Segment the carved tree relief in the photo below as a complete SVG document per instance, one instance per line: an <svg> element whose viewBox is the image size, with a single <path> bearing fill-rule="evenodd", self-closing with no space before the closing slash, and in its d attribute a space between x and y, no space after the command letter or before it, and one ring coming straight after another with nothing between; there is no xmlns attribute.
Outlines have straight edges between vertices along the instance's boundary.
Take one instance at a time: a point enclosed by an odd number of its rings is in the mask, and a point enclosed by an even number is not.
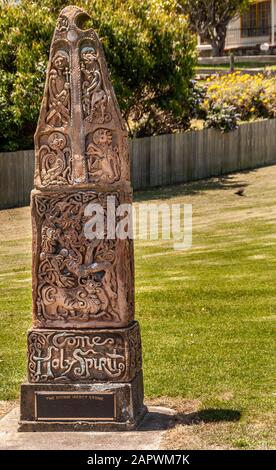
<svg viewBox="0 0 276 470"><path fill-rule="evenodd" d="M46 196L41 193L34 196L33 217L37 221L36 230L37 237L36 244L39 250L39 258L37 262L37 293L35 309L36 315L36 325L40 327L66 325L73 326L118 325L126 324L133 315L133 305L127 301L128 289L133 290L131 282L133 275L131 264L126 282L121 281L126 268L123 264L124 260L120 255L122 249L129 255L133 244L130 240L102 239L87 240L84 234L84 227L89 218L84 215L85 209L90 202L100 204L106 213L106 195L89 191L66 194L58 194ZM117 200L116 207L119 203L119 194L110 194Z"/></svg>

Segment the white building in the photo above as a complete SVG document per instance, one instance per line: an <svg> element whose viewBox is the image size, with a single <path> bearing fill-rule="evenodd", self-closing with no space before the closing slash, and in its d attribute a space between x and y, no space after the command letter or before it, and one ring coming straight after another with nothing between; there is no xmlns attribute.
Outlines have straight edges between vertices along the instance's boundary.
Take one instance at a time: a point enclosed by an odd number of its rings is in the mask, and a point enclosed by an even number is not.
<svg viewBox="0 0 276 470"><path fill-rule="evenodd" d="M247 53L256 50L260 51L260 44L268 43L272 52L276 55L276 42L275 44L276 35L275 31L276 25L275 21L276 11L276 0L255 0L243 14L237 16L230 22L228 26L225 50L234 50L241 53ZM198 49L202 55L210 55L212 50L211 46L199 38L198 43Z"/></svg>

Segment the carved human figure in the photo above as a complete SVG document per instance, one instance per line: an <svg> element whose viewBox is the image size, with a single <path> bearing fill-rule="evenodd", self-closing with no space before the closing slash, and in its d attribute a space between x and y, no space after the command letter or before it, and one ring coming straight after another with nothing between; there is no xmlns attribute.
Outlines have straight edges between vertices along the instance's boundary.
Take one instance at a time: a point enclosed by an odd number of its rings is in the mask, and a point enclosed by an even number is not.
<svg viewBox="0 0 276 470"><path fill-rule="evenodd" d="M70 118L70 83L69 60L69 56L67 52L63 50L58 50L54 56L49 74L49 83L48 106L48 111L46 117L46 123L53 127L60 127L68 125Z"/></svg>
<svg viewBox="0 0 276 470"><path fill-rule="evenodd" d="M112 145L112 133L110 130L101 128L96 130L93 135L93 141L87 146L88 166L88 172L90 177L93 182L114 182L120 179L120 175L119 156L118 147Z"/></svg>
<svg viewBox="0 0 276 470"><path fill-rule="evenodd" d="M84 47L81 52L81 70L83 75L82 90L83 95L82 99L83 109L88 122L93 122L98 111L100 115L98 119L98 123L103 123L108 120L109 115L106 112L108 101L108 96L104 88L99 63L97 57L97 53L93 47Z"/></svg>
<svg viewBox="0 0 276 470"><path fill-rule="evenodd" d="M70 181L71 171L70 167L71 163L71 152L70 148L66 146L66 138L61 132L53 132L48 138L48 145L43 145L39 151L39 156L41 172L41 185L46 186L56 184L68 184Z"/></svg>

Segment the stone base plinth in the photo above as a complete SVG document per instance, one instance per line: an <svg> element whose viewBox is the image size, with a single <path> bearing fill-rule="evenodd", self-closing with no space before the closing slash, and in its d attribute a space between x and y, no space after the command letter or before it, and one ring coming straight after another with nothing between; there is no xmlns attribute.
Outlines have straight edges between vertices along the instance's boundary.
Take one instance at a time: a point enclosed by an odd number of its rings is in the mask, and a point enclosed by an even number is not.
<svg viewBox="0 0 276 470"><path fill-rule="evenodd" d="M29 383L21 385L21 416L19 426L19 431L97 431L130 430L136 427L144 415L146 410L143 403L143 384L140 331L138 322L132 322L127 328L62 330L54 329L33 329L28 332L28 375Z"/></svg>
<svg viewBox="0 0 276 470"><path fill-rule="evenodd" d="M145 414L147 410L143 403L143 378L141 370L130 383L112 383L74 384L22 384L21 389L21 413L18 431L22 432L83 431L122 431L135 429Z"/></svg>

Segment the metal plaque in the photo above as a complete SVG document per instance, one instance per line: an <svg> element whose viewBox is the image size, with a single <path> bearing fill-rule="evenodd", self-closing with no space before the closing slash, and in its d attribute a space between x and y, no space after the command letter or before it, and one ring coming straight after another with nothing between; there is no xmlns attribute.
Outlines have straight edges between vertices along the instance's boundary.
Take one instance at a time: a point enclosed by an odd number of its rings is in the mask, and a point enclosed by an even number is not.
<svg viewBox="0 0 276 470"><path fill-rule="evenodd" d="M114 393L110 392L103 392L99 393L89 392L35 392L35 416L37 420L50 421L78 421L82 420L91 421L114 421L116 418L116 397Z"/></svg>

